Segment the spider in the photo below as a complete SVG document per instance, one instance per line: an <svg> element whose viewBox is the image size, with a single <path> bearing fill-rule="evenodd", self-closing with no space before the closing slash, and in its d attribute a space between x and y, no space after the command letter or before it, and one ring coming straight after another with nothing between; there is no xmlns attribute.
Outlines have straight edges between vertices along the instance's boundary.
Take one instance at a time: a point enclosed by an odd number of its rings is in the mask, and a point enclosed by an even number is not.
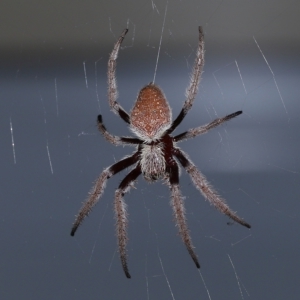
<svg viewBox="0 0 300 300"><path fill-rule="evenodd" d="M186 91L186 99L180 112L176 119L172 121L171 109L163 92L156 84L150 83L141 89L132 110L129 115L117 101L116 62L121 44L129 29L124 30L115 44L108 61L108 92L109 104L112 110L116 114L128 124L131 130L137 137L121 137L110 134L103 123L102 116L98 115L98 128L106 140L115 145L131 145L136 146L135 152L105 169L99 176L86 201L81 208L72 227L71 236L75 234L76 230L98 201L104 190L107 180L112 176L129 167L134 166L121 182L115 193L114 205L116 224L116 232L121 263L126 277L131 278L128 267L127 260L126 246L128 239L127 235L128 215L123 197L128 192L139 175L143 175L149 183L163 178L167 183L171 192L171 204L180 236L197 268L201 268L195 251L187 224L183 199L179 186L179 162L189 175L195 186L202 194L215 208L235 221L248 228L252 227L230 209L226 203L210 185L204 176L196 167L184 152L177 146L178 142L201 135L241 114L241 110L221 118L216 119L210 123L196 128L190 129L173 137L171 134L182 121L192 106L197 92L204 63L204 36L202 27L199 27L199 39L197 53L189 85Z"/></svg>

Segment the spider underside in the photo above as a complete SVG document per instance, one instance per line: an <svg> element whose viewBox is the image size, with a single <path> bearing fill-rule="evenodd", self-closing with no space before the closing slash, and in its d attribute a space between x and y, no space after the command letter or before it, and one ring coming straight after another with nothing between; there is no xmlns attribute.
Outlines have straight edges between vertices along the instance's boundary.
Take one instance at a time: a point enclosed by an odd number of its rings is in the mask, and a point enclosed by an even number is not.
<svg viewBox="0 0 300 300"><path fill-rule="evenodd" d="M98 118L98 129L108 141L115 145L132 145L137 147L134 153L105 169L99 176L77 216L71 232L72 237L79 226L98 201L104 190L107 181L111 176L133 165L131 170L121 182L115 193L114 207L116 222L116 232L122 266L127 278L131 278L128 268L126 250L128 217L125 203L123 198L139 175L143 175L146 180L151 182L160 179L165 179L171 191L171 204L179 233L185 245L197 268L201 268L194 250L187 224L183 199L179 186L179 162L190 176L195 186L210 203L221 212L247 228L252 227L230 209L226 203L209 184L204 176L196 167L182 150L178 147L176 143L205 133L242 113L241 110L221 118L216 119L210 123L184 132L175 136L170 135L182 121L192 106L196 96L204 63L204 37L202 27L199 27L199 42L195 61L189 85L186 91L186 98L181 111L172 123L172 115L170 107L161 89L152 82L141 89L130 115L117 103L116 62L121 44L128 30L124 30L115 45L108 61L108 92L109 104L113 112L120 116L129 126L131 130L137 137L118 137L109 133L103 123L101 114Z"/></svg>

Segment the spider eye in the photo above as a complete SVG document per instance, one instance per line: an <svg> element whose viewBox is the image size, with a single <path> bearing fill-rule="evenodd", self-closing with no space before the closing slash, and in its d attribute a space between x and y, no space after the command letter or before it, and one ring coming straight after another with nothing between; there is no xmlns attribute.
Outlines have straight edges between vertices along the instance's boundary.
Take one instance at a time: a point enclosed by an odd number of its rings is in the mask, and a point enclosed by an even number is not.
<svg viewBox="0 0 300 300"><path fill-rule="evenodd" d="M171 111L168 103L161 89L156 86L152 84L150 84L140 90L138 97L134 106L131 112L131 125L133 130L139 135L153 139L159 138L163 131L164 131L170 126L171 120Z"/></svg>

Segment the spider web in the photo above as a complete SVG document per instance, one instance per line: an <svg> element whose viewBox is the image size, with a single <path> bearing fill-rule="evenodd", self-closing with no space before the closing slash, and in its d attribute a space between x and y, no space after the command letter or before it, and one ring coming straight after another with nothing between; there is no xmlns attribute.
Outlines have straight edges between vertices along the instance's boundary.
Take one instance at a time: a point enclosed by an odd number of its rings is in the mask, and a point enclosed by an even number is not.
<svg viewBox="0 0 300 300"><path fill-rule="evenodd" d="M156 1L113 1L104 6L88 0L82 3L72 1L44 3L15 1L0 11L2 23L1 38L1 146L1 229L2 249L0 298L5 299L207 299L296 299L298 294L300 240L297 230L299 221L299 104L299 22L297 1L169 1L164 3ZM131 281L125 278L119 260L114 228L113 199L115 190L126 171L110 179L101 200L73 238L68 235L74 218L93 182L104 168L132 152L133 148L113 147L102 138L96 127L96 115L101 113L108 130L117 135L129 135L126 124L110 112L107 100L107 59L114 43L126 25L129 30L119 55L117 73L120 104L129 112L141 87L153 80L164 90L175 116L180 112L195 56L199 25L203 26L205 35L206 61L198 94L193 107L175 133L181 132L242 109L242 115L200 137L179 144L219 193L224 197L231 208L253 226L251 230L245 229L214 210L195 189L183 169L179 182L185 201L188 223L201 267L200 271L196 269L177 233L169 203L170 194L167 186L161 182L149 184L140 178L125 199L129 214L129 233L128 252Z"/></svg>

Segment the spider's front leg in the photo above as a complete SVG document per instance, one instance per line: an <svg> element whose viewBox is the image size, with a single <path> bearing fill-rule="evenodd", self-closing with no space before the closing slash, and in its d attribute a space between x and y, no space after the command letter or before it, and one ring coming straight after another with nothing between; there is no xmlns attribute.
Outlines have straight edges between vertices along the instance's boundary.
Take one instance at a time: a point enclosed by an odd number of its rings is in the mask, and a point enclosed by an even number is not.
<svg viewBox="0 0 300 300"><path fill-rule="evenodd" d="M179 161L189 174L195 186L210 203L217 209L221 212L229 217L238 223L248 228L251 228L251 225L246 222L242 219L234 212L229 208L224 199L221 198L217 193L210 185L207 181L205 177L196 167L186 156L180 149L177 148L173 150L173 153Z"/></svg>
<svg viewBox="0 0 300 300"><path fill-rule="evenodd" d="M72 228L71 232L71 236L74 236L76 231L83 221L86 216L90 213L92 209L98 201L103 192L106 185L107 180L112 176L130 166L137 162L139 159L139 153L137 152L131 156L124 159L118 162L104 170L96 181L94 186L89 194L88 198L81 208L77 216Z"/></svg>
<svg viewBox="0 0 300 300"><path fill-rule="evenodd" d="M127 239L128 241L127 232L127 224L128 226L127 216L126 205L123 198L124 194L128 192L132 183L136 180L138 176L142 173L139 163L122 181L119 186L115 193L115 199L114 206L115 210L116 228L116 232L118 241L119 251L121 261L124 272L127 278L131 278L128 268L127 259L126 249Z"/></svg>
<svg viewBox="0 0 300 300"><path fill-rule="evenodd" d="M197 268L200 268L200 264L199 264L197 256L194 251L194 248L187 224L185 213L185 209L184 204L181 193L179 187L179 170L178 165L174 159L169 160L169 165L167 169L169 174L169 181L171 192L171 206L172 206L175 219L177 227L178 227L180 236L186 247L195 264Z"/></svg>

